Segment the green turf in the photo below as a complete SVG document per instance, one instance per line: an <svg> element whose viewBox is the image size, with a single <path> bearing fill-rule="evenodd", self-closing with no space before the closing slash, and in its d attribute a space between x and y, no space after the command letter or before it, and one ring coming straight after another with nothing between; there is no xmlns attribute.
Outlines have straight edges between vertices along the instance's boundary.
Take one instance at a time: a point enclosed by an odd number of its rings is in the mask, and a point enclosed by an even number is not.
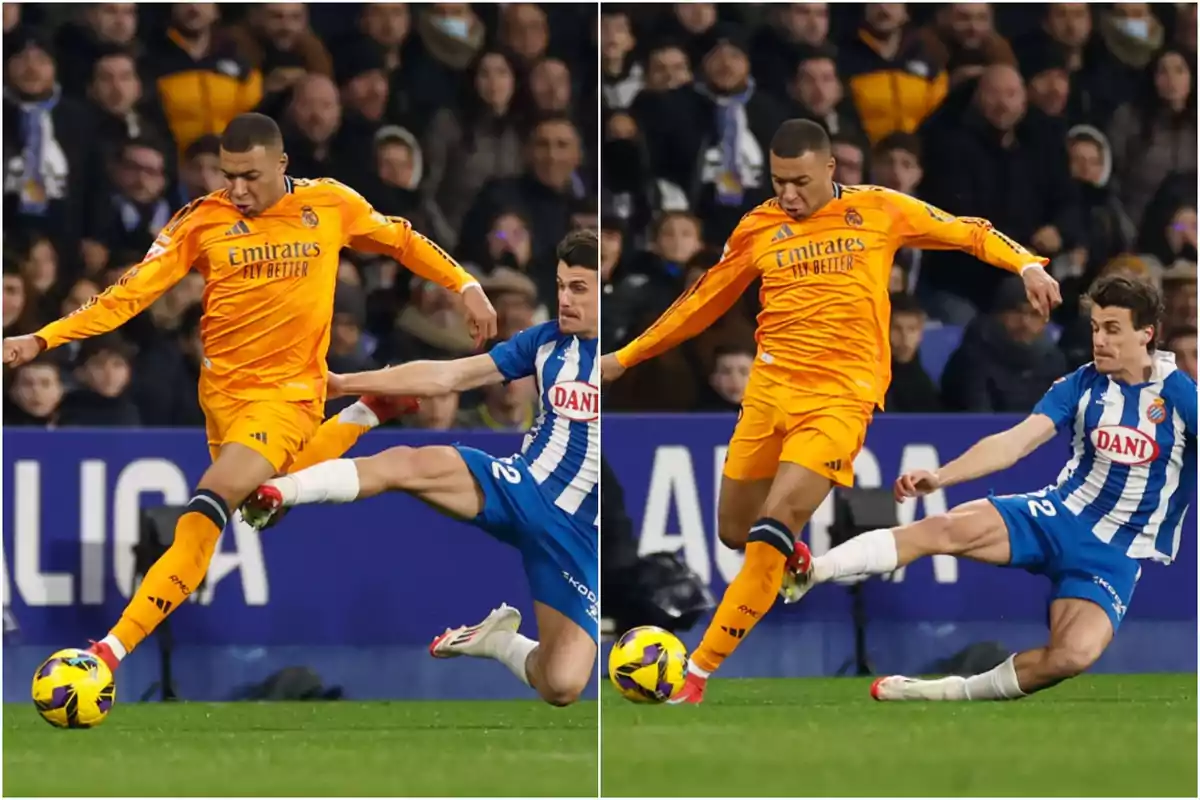
<svg viewBox="0 0 1200 800"><path fill-rule="evenodd" d="M56 730L42 721L31 705L6 704L3 709L3 791L5 796L395 796L399 795L516 796L595 796L597 791L597 703L588 701L561 710L535 702L459 702L207 704L118 704L102 726L89 730Z"/></svg>
<svg viewBox="0 0 1200 800"><path fill-rule="evenodd" d="M606 796L1119 796L1197 796L1197 676L1187 675L1085 676L1015 703L876 703L868 697L869 682L857 679L714 680L699 707L641 706L629 703L609 689L602 699L602 793Z"/></svg>

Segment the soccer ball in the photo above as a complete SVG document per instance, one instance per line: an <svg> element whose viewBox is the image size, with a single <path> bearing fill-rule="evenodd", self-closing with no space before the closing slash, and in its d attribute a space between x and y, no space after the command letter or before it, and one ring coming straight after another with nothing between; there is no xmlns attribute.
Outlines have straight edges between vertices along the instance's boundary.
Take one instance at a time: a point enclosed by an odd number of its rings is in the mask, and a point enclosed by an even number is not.
<svg viewBox="0 0 1200 800"><path fill-rule="evenodd" d="M89 728L100 724L105 719L115 700L115 688L113 676L108 666L93 654L79 649L66 649L55 653L38 668L32 683L32 697L39 714L51 725L62 728Z"/></svg>
<svg viewBox="0 0 1200 800"><path fill-rule="evenodd" d="M640 703L664 703L683 686L687 671L688 655L683 643L669 631L653 626L640 626L627 631L614 645L609 656L609 673L611 681L624 698Z"/></svg>

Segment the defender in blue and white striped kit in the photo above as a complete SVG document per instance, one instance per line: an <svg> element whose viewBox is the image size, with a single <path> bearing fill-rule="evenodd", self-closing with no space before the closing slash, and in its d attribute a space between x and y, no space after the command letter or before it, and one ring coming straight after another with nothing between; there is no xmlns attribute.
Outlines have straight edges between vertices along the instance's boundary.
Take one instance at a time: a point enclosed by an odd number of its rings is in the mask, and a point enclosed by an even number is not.
<svg viewBox="0 0 1200 800"><path fill-rule="evenodd" d="M1178 551L1183 521L1196 484L1197 387L1194 380L1176 368L1173 354L1154 352L1162 301L1155 286L1122 277L1103 278L1091 291L1094 362L1057 381L1024 421L1007 431L984 439L935 473L917 471L900 476L895 486L898 501L1006 469L1061 431L1070 435L1070 458L1054 484L1036 492L978 500L906 526L867 532L814 559L804 587L849 575L886 573L925 555L950 554L998 565L1017 567L1049 577L1053 586L1048 613L1050 636L1048 646L1016 654L994 669L980 675L922 680L893 675L877 680L870 689L877 700L983 700L1016 698L1056 684L1089 668L1105 650L1125 616L1141 573L1140 559L1170 563Z"/></svg>
<svg viewBox="0 0 1200 800"><path fill-rule="evenodd" d="M369 458L332 460L271 481L261 487L244 509L262 527L280 507L315 502L348 502L390 491L404 491L455 518L470 521L520 550L534 601L540 643L520 634L521 613L503 603L480 624L452 629L435 638L429 649L434 657L474 656L498 659L551 704L566 705L577 699L595 674L598 636L599 365L597 346L599 314L598 239L594 232L570 233L558 247L558 319L523 331L486 354L445 362L416 362L368 373L330 376L330 394L437 396L534 376L537 382L541 413L518 454L502 458L462 446L397 447Z"/></svg>

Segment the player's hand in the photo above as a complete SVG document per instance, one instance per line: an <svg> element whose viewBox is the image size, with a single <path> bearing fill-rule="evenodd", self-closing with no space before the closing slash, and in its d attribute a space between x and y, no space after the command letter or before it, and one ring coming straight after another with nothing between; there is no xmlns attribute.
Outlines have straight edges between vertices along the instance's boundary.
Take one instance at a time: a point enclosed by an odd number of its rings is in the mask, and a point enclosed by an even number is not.
<svg viewBox="0 0 1200 800"><path fill-rule="evenodd" d="M903 474L895 481L894 492L895 499L899 502L907 499L925 495L937 490L940 486L940 482L936 473L924 470L915 470Z"/></svg>
<svg viewBox="0 0 1200 800"><path fill-rule="evenodd" d="M45 348L45 343L35 335L22 335L24 336L8 337L3 339L3 365L11 367L18 367L35 359Z"/></svg>
<svg viewBox="0 0 1200 800"><path fill-rule="evenodd" d="M626 369L618 360L615 354L610 353L601 357L601 380L606 383L613 381L619 378L625 373Z"/></svg>
<svg viewBox="0 0 1200 800"><path fill-rule="evenodd" d="M329 372L327 376L327 399L333 399L344 396L346 393L344 388L345 382L344 376L340 374Z"/></svg>
<svg viewBox="0 0 1200 800"><path fill-rule="evenodd" d="M468 325L477 347L496 336L498 328L496 311L480 286L476 285L467 288L462 294Z"/></svg>
<svg viewBox="0 0 1200 800"><path fill-rule="evenodd" d="M1048 317L1051 311L1062 303L1062 298L1058 282L1040 266L1032 266L1021 272L1029 301L1036 311L1044 317Z"/></svg>

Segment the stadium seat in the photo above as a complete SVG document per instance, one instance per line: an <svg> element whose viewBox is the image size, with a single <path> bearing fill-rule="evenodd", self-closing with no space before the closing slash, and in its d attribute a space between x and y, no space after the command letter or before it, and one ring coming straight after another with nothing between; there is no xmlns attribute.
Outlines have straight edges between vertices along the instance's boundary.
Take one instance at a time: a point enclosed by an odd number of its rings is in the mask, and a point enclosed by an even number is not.
<svg viewBox="0 0 1200 800"><path fill-rule="evenodd" d="M936 385L940 384L941 375L951 355L959 346L963 333L963 327L955 325L943 325L939 326L930 326L926 328L920 349L919 356L922 365Z"/></svg>

